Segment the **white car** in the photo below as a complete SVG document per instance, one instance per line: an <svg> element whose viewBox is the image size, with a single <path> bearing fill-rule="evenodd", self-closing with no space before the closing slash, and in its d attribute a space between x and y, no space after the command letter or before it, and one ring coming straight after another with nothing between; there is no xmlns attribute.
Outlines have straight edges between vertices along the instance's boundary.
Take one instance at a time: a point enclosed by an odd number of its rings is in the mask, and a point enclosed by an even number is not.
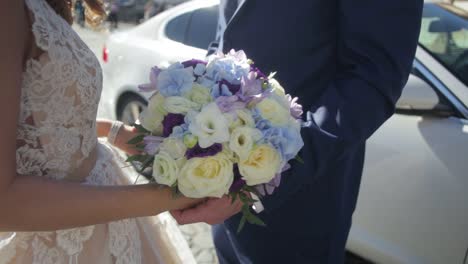
<svg viewBox="0 0 468 264"><path fill-rule="evenodd" d="M114 119L118 119L130 124L135 121L139 113L146 105L146 100L149 95L139 93L137 85L149 82L149 71L152 66L157 65L161 67L167 66L177 61L182 61L190 59L204 59L206 55L206 49L211 41L215 39L218 14L218 0L203 0L201 1L190 1L168 10L152 18L146 22L130 30L111 35L103 49L104 90L101 99L98 116Z"/></svg>
<svg viewBox="0 0 468 264"><path fill-rule="evenodd" d="M468 48L468 30L467 13L448 4L426 3L423 17L421 36L412 74L397 107L397 113L388 121L368 140L365 165L359 199L347 245L349 251L370 261L381 263L468 263L465 256L468 249ZM166 66L175 61L205 57L206 49L215 36L218 9L216 0L196 0L181 5L157 16L145 23L127 32L114 35L109 39L104 54L105 90L100 111L103 116L120 119L130 123L134 122L141 110L145 107L147 94L140 94L135 85L147 82L150 66Z"/></svg>

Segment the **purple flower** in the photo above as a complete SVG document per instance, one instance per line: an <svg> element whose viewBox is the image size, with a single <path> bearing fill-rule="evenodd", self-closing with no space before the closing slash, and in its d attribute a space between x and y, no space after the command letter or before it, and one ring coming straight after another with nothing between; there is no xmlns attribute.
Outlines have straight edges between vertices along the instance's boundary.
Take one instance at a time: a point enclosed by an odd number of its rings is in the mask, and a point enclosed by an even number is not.
<svg viewBox="0 0 468 264"><path fill-rule="evenodd" d="M222 151L222 144L218 143L216 143L207 148L201 148L198 143L192 148L188 149L185 155L187 159L190 159L196 157L204 157L213 156L217 154Z"/></svg>
<svg viewBox="0 0 468 264"><path fill-rule="evenodd" d="M288 93L287 98L290 104L290 112L293 117L297 119L300 119L303 113L303 109L301 104L297 103L298 99L297 97L293 98L292 98Z"/></svg>
<svg viewBox="0 0 468 264"><path fill-rule="evenodd" d="M256 188L262 196L269 195L273 194L274 190L279 187L281 182L282 172L283 172L291 168L291 167L287 162L282 169L281 172L276 174L276 175L269 183L263 184L256 186Z"/></svg>
<svg viewBox="0 0 468 264"><path fill-rule="evenodd" d="M158 150L159 150L159 146L162 142L164 139L163 137L153 136L145 136L143 139L145 147L145 152L150 155L155 155Z"/></svg>
<svg viewBox="0 0 468 264"><path fill-rule="evenodd" d="M197 64L200 64L207 65L207 62L205 61L200 60L196 59L191 59L193 60L189 60L182 62L182 66L183 64L184 68L193 67L195 68Z"/></svg>
<svg viewBox="0 0 468 264"><path fill-rule="evenodd" d="M240 175L239 169L237 164L234 164L233 168L234 176L234 180L229 190L229 192L237 192L241 190L245 185L246 183L242 178L241 173Z"/></svg>
<svg viewBox="0 0 468 264"><path fill-rule="evenodd" d="M268 78L265 74L252 64L251 67L251 72L252 72L256 73L256 77L259 78L267 79Z"/></svg>
<svg viewBox="0 0 468 264"><path fill-rule="evenodd" d="M166 137L167 137L171 134L174 127L182 125L184 122L184 115L180 114L168 113L164 118L162 122L163 126L163 136Z"/></svg>
<svg viewBox="0 0 468 264"><path fill-rule="evenodd" d="M224 79L219 82L219 88L221 89L224 84L232 94L233 95L237 93L240 90L241 86L242 85L236 84L232 84L226 80L224 80Z"/></svg>
<svg viewBox="0 0 468 264"><path fill-rule="evenodd" d="M156 66L155 66L151 68L150 73L150 83L146 84L139 85L138 88L143 92L148 92L157 91L157 81L158 77L161 72L161 69Z"/></svg>
<svg viewBox="0 0 468 264"><path fill-rule="evenodd" d="M246 103L241 101L240 101L238 96L221 96L215 99L215 101L221 112L225 113L230 112L234 110L240 109L244 109L246 107Z"/></svg>

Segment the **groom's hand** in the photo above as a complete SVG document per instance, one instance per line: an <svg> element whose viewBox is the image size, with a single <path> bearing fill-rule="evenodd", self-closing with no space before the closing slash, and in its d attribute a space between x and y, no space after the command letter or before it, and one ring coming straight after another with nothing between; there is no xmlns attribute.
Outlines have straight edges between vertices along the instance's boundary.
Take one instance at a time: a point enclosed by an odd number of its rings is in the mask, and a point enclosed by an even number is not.
<svg viewBox="0 0 468 264"><path fill-rule="evenodd" d="M225 196L221 198L210 198L203 202L192 208L172 211L170 212L179 224L182 225L200 222L204 222L211 225L217 224L221 223L232 216L240 212L242 207L242 203L240 200L236 200L233 204L230 197Z"/></svg>

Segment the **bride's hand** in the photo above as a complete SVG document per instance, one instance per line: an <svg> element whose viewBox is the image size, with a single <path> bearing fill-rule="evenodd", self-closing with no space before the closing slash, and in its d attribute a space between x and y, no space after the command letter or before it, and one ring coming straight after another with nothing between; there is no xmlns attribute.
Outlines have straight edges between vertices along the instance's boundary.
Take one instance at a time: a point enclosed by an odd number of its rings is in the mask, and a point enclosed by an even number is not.
<svg viewBox="0 0 468 264"><path fill-rule="evenodd" d="M114 145L118 148L130 155L140 154L142 152L134 147L136 146L128 143L132 138L136 137L139 133L135 127L126 125L123 125L120 129L115 139Z"/></svg>

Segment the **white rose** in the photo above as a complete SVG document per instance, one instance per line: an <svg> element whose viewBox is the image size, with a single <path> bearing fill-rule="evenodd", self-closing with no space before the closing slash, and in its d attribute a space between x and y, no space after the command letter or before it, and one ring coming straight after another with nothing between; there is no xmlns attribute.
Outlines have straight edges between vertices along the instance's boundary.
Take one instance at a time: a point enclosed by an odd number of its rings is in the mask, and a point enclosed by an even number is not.
<svg viewBox="0 0 468 264"><path fill-rule="evenodd" d="M266 98L256 105L256 107L259 111L260 115L265 119L271 122L272 125L277 126L284 126L288 124L290 116L290 110L275 100L270 98Z"/></svg>
<svg viewBox="0 0 468 264"><path fill-rule="evenodd" d="M231 131L238 127L243 126L251 127L255 127L255 122L250 111L246 109L239 109L232 113L225 113L225 116L229 118L228 120L230 125L229 127Z"/></svg>
<svg viewBox="0 0 468 264"><path fill-rule="evenodd" d="M228 122L219 109L216 103L210 103L203 108L202 111L195 116L189 126L189 131L194 135L198 137L198 142L201 148L206 148L210 146L215 143L223 143L229 141L229 135Z"/></svg>
<svg viewBox="0 0 468 264"><path fill-rule="evenodd" d="M210 89L203 86L197 83L194 83L191 90L186 94L186 98L198 104L199 105L205 105L212 101L212 98L210 93Z"/></svg>
<svg viewBox="0 0 468 264"><path fill-rule="evenodd" d="M142 126L149 131L156 135L162 135L162 122L164 117L167 113L162 106L164 102L164 97L158 93L157 93L151 97L148 104L147 108L141 113L140 112L139 120Z"/></svg>
<svg viewBox="0 0 468 264"><path fill-rule="evenodd" d="M160 150L168 153L172 158L177 159L184 157L187 150L187 148L183 141L180 139L172 137L171 137L164 139L160 146Z"/></svg>
<svg viewBox="0 0 468 264"><path fill-rule="evenodd" d="M160 151L155 157L153 165L153 176L157 183L164 185L171 186L176 182L179 172L179 168L176 161L166 152Z"/></svg>
<svg viewBox="0 0 468 264"><path fill-rule="evenodd" d="M231 135L229 146L230 149L237 154L240 160L244 160L248 158L249 154L253 147L256 142L261 139L262 135L261 131L255 128L245 127L239 127L234 129Z"/></svg>
<svg viewBox="0 0 468 264"><path fill-rule="evenodd" d="M200 109L200 105L189 100L183 97L177 96L170 96L165 99L164 104L164 108L167 112L171 113L180 114L185 114L192 110L198 110Z"/></svg>
<svg viewBox="0 0 468 264"><path fill-rule="evenodd" d="M218 153L217 155L204 158L193 158L187 161L182 168L178 181L178 187L182 194L188 197L194 198L213 197L217 197L219 198L228 193L234 179L233 170L233 163L224 153Z"/></svg>
<svg viewBox="0 0 468 264"><path fill-rule="evenodd" d="M271 79L268 81L272 89L272 90L276 95L284 97L286 96L285 90L284 89L276 79Z"/></svg>
<svg viewBox="0 0 468 264"><path fill-rule="evenodd" d="M264 144L255 146L249 154L247 159L239 163L239 169L240 173L245 181L247 185L251 186L270 182L280 170L281 163L282 161L279 153L272 147L269 145Z"/></svg>

